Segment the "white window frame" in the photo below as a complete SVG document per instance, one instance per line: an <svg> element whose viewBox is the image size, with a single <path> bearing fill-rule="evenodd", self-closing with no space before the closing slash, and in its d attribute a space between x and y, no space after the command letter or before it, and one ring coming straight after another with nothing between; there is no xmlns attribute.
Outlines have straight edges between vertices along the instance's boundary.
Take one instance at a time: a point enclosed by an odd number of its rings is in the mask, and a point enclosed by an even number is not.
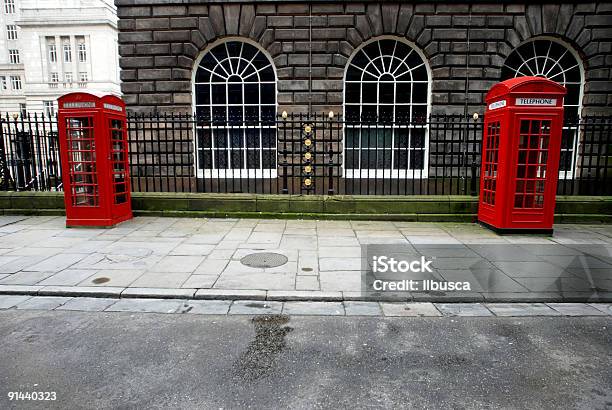
<svg viewBox="0 0 612 410"><path fill-rule="evenodd" d="M43 103L43 110L45 117L53 117L55 114L55 108L54 101L50 100L44 100Z"/></svg>
<svg viewBox="0 0 612 410"><path fill-rule="evenodd" d="M79 82L87 82L89 81L88 77L88 73L86 72L79 72Z"/></svg>
<svg viewBox="0 0 612 410"><path fill-rule="evenodd" d="M579 85L578 103L570 105L564 104L564 107L576 107L579 120L583 107L583 101L585 82L585 75L584 64L578 52L569 44L556 38L548 36L539 36L525 41L517 46L508 56L516 51L524 64L518 68L508 66L506 60L503 65L510 70L515 71L515 77L526 75L547 76L556 66L560 67L561 71L549 78L563 85L569 84ZM549 41L557 44L561 46L566 50L561 57L555 58L551 57L547 54L545 57L547 62L551 62L549 67L546 62L541 68L535 59L536 72L526 63L534 60L535 50L535 42L540 40ZM571 127L574 131L574 137L570 148L561 148L561 152L572 151L572 156L569 170L559 170L559 179L574 179L579 159L578 150L578 145L580 137L580 128L577 123L575 126ZM565 72L578 67L580 75L580 83L572 82L565 82ZM559 61L568 52L576 61L576 65L569 68L561 67ZM523 56L518 50L528 44L534 44L533 54ZM564 125L562 130L569 130L569 126ZM563 81L559 81L559 75L562 75Z"/></svg>
<svg viewBox="0 0 612 410"><path fill-rule="evenodd" d="M11 84L11 88L14 90L20 90L22 89L22 85L21 76L17 75L12 75L10 76Z"/></svg>
<svg viewBox="0 0 612 410"><path fill-rule="evenodd" d="M71 63L72 61L72 56L71 45L68 43L64 43L62 46L63 57L63 61L66 63Z"/></svg>
<svg viewBox="0 0 612 410"><path fill-rule="evenodd" d="M7 77L5 76L0 76L0 89L4 91L7 90L8 90L8 86Z"/></svg>
<svg viewBox="0 0 612 410"><path fill-rule="evenodd" d="M8 50L9 54L9 63L12 64L20 64L20 59L19 50L17 49L10 49Z"/></svg>
<svg viewBox="0 0 612 410"><path fill-rule="evenodd" d="M428 123L431 107L432 72L427 58L420 48L406 39L394 36L379 36L366 41L353 51L346 65L343 80L343 116L344 120L343 131L343 154L342 173L345 178L358 178L363 179L374 178L419 179L428 177L429 161L429 130ZM388 123L381 127L380 130L393 130L390 148L378 148L378 151L389 150L391 168L360 168L348 168L347 159L347 128L361 128L361 124L353 125L347 124L346 107L352 105L357 105L361 108L365 105L374 105L378 107L389 104L381 103L378 98L376 103L364 103L362 94L359 103L346 103L346 83L377 83L381 81L347 81L347 74L354 58L368 45L383 40L392 40L400 42L407 46L420 57L427 72L427 81L410 81L414 83L427 83L426 103L400 103L394 102L393 106L404 105L426 105L424 124L417 124L412 117L409 125L400 125ZM406 149L408 157L406 169L394 169L394 154L396 150L401 150L405 148L395 148L395 130L402 129L424 129L423 163L423 169L410 169L410 153L415 150L410 148L410 140ZM354 152L360 157L363 149L360 145L359 147L348 149ZM409 67L412 70L421 66ZM402 63L406 60L408 56L404 56ZM393 83L397 85L398 81L394 79ZM379 74L379 78L387 72ZM366 148L374 151L374 148ZM366 55L371 61L371 57ZM361 144L361 136L359 140Z"/></svg>
<svg viewBox="0 0 612 410"><path fill-rule="evenodd" d="M72 72L65 72L64 75L64 82L69 84L73 83L73 77Z"/></svg>
<svg viewBox="0 0 612 410"><path fill-rule="evenodd" d="M56 63L57 61L57 48L55 44L49 44L48 47L48 54L49 62L52 63Z"/></svg>
<svg viewBox="0 0 612 410"><path fill-rule="evenodd" d="M80 63L84 63L87 62L87 50L86 45L84 42L80 42L79 44L78 42L78 58Z"/></svg>
<svg viewBox="0 0 612 410"><path fill-rule="evenodd" d="M192 74L192 101L195 113L198 107L209 107L212 119L212 110L214 106L226 105L226 119L229 112L227 101L227 86L230 82L225 81L226 89L226 104L212 104L212 82L196 83L196 76L202 60L215 47L235 41L250 45L254 47L267 58L269 64L256 69L258 77L260 71L271 66L274 74L274 81L249 82L260 86L264 84L274 84L275 88L274 103L261 103L261 91L258 104L244 104L244 94L241 106L274 107L274 121L268 125L261 122L255 125L243 124L220 126L216 126L212 124L203 126L199 125L194 128L195 158L194 165L196 174L198 178L212 179L217 178L245 178L262 179L277 178L278 162L278 141L276 121L276 115L278 104L278 78L275 65L269 53L257 43L243 37L228 37L212 43L200 54L196 60ZM244 168L231 168L231 159L228 152L228 168L216 168L213 160L211 169L200 169L199 151L204 150L213 152L220 149L214 147L214 137L211 148L198 148L197 144L198 138L197 132L201 129L210 129L212 134L215 129L256 129L260 130L259 141L259 168L247 168L247 148L240 149L243 153ZM209 91L211 101L207 104L197 104L196 86L205 84L211 87ZM263 135L261 131L265 129L272 129L274 133L274 146L263 149ZM263 151L271 151L274 155L274 168L263 168ZM221 68L220 72L229 77L233 74L228 72L217 62L217 67ZM224 150L231 151L229 142ZM250 74L243 78L243 82L252 75Z"/></svg>
<svg viewBox="0 0 612 410"><path fill-rule="evenodd" d="M11 14L15 13L15 1L13 0L4 0L4 5L5 13L7 14Z"/></svg>
<svg viewBox="0 0 612 410"><path fill-rule="evenodd" d="M7 39L10 40L18 40L17 27L16 25L7 25Z"/></svg>

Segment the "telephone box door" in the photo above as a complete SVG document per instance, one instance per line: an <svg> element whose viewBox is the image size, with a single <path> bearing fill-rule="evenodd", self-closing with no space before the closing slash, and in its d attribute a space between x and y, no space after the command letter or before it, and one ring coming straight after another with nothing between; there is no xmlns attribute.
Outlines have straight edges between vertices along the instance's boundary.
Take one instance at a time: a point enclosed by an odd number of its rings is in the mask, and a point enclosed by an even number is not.
<svg viewBox="0 0 612 410"><path fill-rule="evenodd" d="M110 177L111 185L111 190L110 195L113 202L113 218L118 218L130 211L130 189L128 165L127 132L125 128L125 122L122 118L110 116L107 118L110 137L110 165L111 173Z"/></svg>
<svg viewBox="0 0 612 410"><path fill-rule="evenodd" d="M513 168L515 169L514 182L510 188L513 193L511 218L510 224L528 224L534 222L548 222L552 224L552 220L548 221L542 221L546 216L553 217L553 212L546 212L547 208L554 204L557 181L556 177L558 170L560 147L560 130L556 129L560 122L555 120L555 116L518 114L515 121L513 134L519 140L513 146L513 151L511 155Z"/></svg>

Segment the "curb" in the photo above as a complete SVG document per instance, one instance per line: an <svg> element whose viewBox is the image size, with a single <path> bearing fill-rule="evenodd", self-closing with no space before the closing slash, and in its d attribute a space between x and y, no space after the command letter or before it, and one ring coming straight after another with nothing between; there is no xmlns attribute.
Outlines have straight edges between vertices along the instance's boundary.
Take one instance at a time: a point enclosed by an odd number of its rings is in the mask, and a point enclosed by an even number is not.
<svg viewBox="0 0 612 410"><path fill-rule="evenodd" d="M367 295L360 292L338 291L334 292L312 291L243 290L219 289L187 289L108 287L52 286L23 285L0 285L0 295L58 296L75 297L90 297L123 299L134 298L225 300L293 301L331 302L350 301L405 302L458 303L496 303L513 302L534 303L538 302L547 303L562 302L583 303L612 303L612 292L601 293L585 292L573 292L564 294L554 293L513 293L483 294L479 293L459 294L451 296L440 296L428 294L409 294L404 298L393 297L377 294Z"/></svg>

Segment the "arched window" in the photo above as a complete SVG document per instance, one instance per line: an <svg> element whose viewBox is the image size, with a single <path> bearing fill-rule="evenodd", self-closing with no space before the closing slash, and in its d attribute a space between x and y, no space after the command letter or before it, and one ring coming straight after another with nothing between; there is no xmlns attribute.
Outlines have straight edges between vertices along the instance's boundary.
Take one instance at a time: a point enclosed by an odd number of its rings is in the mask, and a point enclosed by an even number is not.
<svg viewBox="0 0 612 410"><path fill-rule="evenodd" d="M276 129L275 125L276 107L276 76L272 62L265 53L253 44L237 40L229 40L215 45L202 55L195 72L194 83L194 98L197 124L196 153L198 177L238 176L259 177L276 177Z"/></svg>
<svg viewBox="0 0 612 410"><path fill-rule="evenodd" d="M401 177L420 177L427 170L427 149L428 139L426 121L428 114L430 90L430 74L423 55L408 43L400 39L384 38L367 43L355 52L349 61L345 75L344 109L345 113L345 175L365 178L382 176Z"/></svg>
<svg viewBox="0 0 612 410"><path fill-rule="evenodd" d="M568 92L564 99L564 115L565 123L563 129L562 148L560 166L560 178L572 178L576 160L575 156L577 140L576 136L578 127L576 123L582 109L583 83L583 68L576 52L556 39L541 38L532 40L519 46L509 55L504 64L501 74L502 80L523 76L534 76L545 77L566 87Z"/></svg>

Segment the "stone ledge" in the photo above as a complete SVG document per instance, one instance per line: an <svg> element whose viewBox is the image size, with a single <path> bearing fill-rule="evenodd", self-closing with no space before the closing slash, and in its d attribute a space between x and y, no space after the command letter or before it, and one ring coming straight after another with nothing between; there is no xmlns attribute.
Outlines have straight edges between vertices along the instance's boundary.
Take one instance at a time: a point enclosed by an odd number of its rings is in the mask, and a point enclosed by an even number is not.
<svg viewBox="0 0 612 410"><path fill-rule="evenodd" d="M135 215L191 217L243 217L247 218L318 219L390 220L434 222L472 222L476 220L478 200L475 196L424 195L406 196L357 196L343 195L333 196L311 195L219 194L197 193L141 193L137 192L132 194L132 203ZM612 223L612 197L574 196L557 196L555 223ZM64 211L63 192L0 192L0 214L49 215L62 215Z"/></svg>

